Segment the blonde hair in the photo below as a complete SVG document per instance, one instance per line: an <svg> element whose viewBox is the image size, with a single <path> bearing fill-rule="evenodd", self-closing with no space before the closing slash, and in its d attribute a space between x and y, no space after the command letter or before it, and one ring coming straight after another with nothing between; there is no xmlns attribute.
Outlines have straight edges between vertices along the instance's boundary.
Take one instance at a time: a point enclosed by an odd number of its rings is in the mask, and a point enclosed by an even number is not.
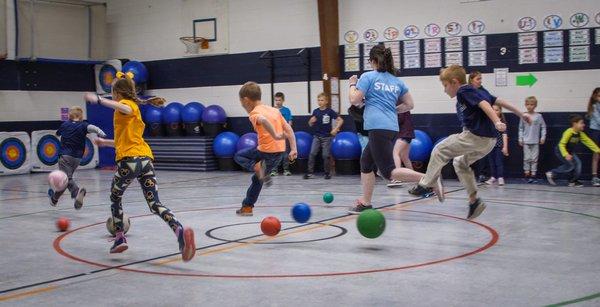
<svg viewBox="0 0 600 307"><path fill-rule="evenodd" d="M533 102L537 108L538 103L537 98L534 96L530 96L525 99L525 103L529 102Z"/></svg>
<svg viewBox="0 0 600 307"><path fill-rule="evenodd" d="M448 67L440 70L440 80L443 82L449 82L453 79L456 79L461 85L466 84L466 72L464 68L462 66L458 65L452 65Z"/></svg>
<svg viewBox="0 0 600 307"><path fill-rule="evenodd" d="M329 107L331 106L331 101L330 103L329 97L326 93L322 92L317 95L317 98L321 98L325 99L326 103L326 106Z"/></svg>
<svg viewBox="0 0 600 307"><path fill-rule="evenodd" d="M83 119L83 109L79 106L74 106L70 108L69 109L69 120L82 119Z"/></svg>

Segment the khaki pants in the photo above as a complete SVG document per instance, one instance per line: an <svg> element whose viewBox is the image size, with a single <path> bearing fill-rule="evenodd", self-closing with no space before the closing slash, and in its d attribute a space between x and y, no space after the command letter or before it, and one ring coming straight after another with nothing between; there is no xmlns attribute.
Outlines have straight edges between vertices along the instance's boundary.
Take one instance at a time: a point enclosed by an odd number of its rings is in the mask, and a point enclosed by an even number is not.
<svg viewBox="0 0 600 307"><path fill-rule="evenodd" d="M440 174L442 169L450 160L454 159L453 164L457 175L460 181L466 189L469 196L477 192L475 177L470 165L487 155L493 148L496 142L496 138L484 137L477 136L469 131L464 131L460 133L451 135L434 147L431 155L426 173L419 183L420 185L429 187L434 186Z"/></svg>

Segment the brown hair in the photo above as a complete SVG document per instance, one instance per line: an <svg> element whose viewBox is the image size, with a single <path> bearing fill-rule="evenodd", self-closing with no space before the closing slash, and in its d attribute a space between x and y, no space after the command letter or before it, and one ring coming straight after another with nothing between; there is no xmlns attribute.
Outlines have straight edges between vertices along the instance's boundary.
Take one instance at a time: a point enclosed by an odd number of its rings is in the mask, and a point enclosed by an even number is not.
<svg viewBox="0 0 600 307"><path fill-rule="evenodd" d="M479 71L476 70L469 73L468 79L468 83L471 84L472 81L475 77L480 76L483 74Z"/></svg>
<svg viewBox="0 0 600 307"><path fill-rule="evenodd" d="M499 115L501 122L506 123L506 119L501 106L497 104L495 104L491 107L498 107L500 112L500 117Z"/></svg>
<svg viewBox="0 0 600 307"><path fill-rule="evenodd" d="M525 101L526 103L530 101L533 102L534 102L534 103L537 108L538 103L537 98L534 96L530 96L526 98Z"/></svg>
<svg viewBox="0 0 600 307"><path fill-rule="evenodd" d="M396 70L394 66L392 53L390 48L385 48L384 44L378 44L371 49L369 53L369 60L376 63L378 72L387 72L393 75L396 75Z"/></svg>
<svg viewBox="0 0 600 307"><path fill-rule="evenodd" d="M581 115L575 114L573 114L569 116L569 121L572 126L573 124L583 120L583 117Z"/></svg>
<svg viewBox="0 0 600 307"><path fill-rule="evenodd" d="M284 93L280 92L276 92L278 93L275 93L274 97L279 98L280 98L284 101L285 101L285 97Z"/></svg>
<svg viewBox="0 0 600 307"><path fill-rule="evenodd" d="M261 90L259 86L256 82L250 81L244 84L239 91L239 98L241 99L245 97L253 101L256 101L261 100Z"/></svg>
<svg viewBox="0 0 600 307"><path fill-rule="evenodd" d="M600 87L596 87L598 88L595 88L590 97L588 104L587 111L587 115L588 117L591 116L594 110L593 109L593 104L596 103L595 96L597 96L600 92Z"/></svg>
<svg viewBox="0 0 600 307"><path fill-rule="evenodd" d="M77 119L75 118L82 119L83 117L83 110L81 107L77 106L74 106L69 109L69 119L72 120Z"/></svg>
<svg viewBox="0 0 600 307"><path fill-rule="evenodd" d="M113 85L112 84L112 89L113 93L118 94L122 99L126 99L131 100L139 104L144 103L137 96L135 82L128 76L116 79Z"/></svg>
<svg viewBox="0 0 600 307"><path fill-rule="evenodd" d="M461 85L466 84L466 72L464 68L462 66L458 65L452 65L448 67L440 70L440 80L443 81L449 82L453 79L456 79Z"/></svg>

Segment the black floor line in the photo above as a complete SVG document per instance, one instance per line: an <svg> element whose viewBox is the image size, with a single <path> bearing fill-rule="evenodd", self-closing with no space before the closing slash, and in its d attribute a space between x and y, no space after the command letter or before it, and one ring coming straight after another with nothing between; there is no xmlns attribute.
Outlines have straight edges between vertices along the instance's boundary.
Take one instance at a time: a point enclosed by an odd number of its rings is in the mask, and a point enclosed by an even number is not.
<svg viewBox="0 0 600 307"><path fill-rule="evenodd" d="M169 254L132 262L127 263L120 265L94 270L86 273L82 273L49 280L26 285L3 290L0 290L0 294L16 291L66 280L84 276L103 272L128 266L139 264L170 257L180 254L181 253L172 253ZM349 213L332 217L309 223L289 227L282 229L282 231L295 229L315 224L326 222L351 215ZM397 203L385 205L377 208L380 209L413 202L425 199L426 198L416 198ZM221 242L197 248L197 251L229 244L233 242ZM264 236L263 234L258 234L238 239L238 241L247 240ZM463 190L465 188L460 188L444 193L448 194Z"/></svg>

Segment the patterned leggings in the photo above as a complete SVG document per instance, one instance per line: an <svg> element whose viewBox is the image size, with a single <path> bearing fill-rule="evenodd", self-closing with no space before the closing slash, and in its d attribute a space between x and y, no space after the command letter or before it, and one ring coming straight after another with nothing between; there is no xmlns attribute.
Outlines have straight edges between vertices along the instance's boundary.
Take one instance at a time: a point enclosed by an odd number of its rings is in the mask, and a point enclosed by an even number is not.
<svg viewBox="0 0 600 307"><path fill-rule="evenodd" d="M140 184L144 195L151 212L161 217L169 226L174 231L181 226L180 222L176 219L170 209L163 206L160 201L158 195L158 191L154 168L151 159L147 157L133 157L129 158L125 158L117 162L117 170L112 181L111 192L111 210L113 219L115 223L116 232L123 230L123 220L122 197L126 189L132 181L136 178Z"/></svg>

